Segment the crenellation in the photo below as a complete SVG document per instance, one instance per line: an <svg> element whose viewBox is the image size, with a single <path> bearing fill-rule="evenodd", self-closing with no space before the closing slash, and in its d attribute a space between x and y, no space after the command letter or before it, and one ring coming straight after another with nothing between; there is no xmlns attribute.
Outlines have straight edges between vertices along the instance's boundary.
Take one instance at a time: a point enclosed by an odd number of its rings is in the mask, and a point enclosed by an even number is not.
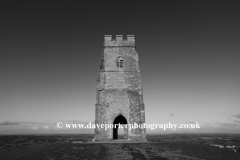
<svg viewBox="0 0 240 160"><path fill-rule="evenodd" d="M127 40L130 41L135 41L135 36L133 35L127 35Z"/></svg>
<svg viewBox="0 0 240 160"><path fill-rule="evenodd" d="M122 41L123 39L123 35L116 35L116 40L118 41Z"/></svg>
<svg viewBox="0 0 240 160"><path fill-rule="evenodd" d="M111 41L112 39L112 35L105 35L104 38L105 41Z"/></svg>
<svg viewBox="0 0 240 160"><path fill-rule="evenodd" d="M123 35L116 35L116 39L114 39L113 40L112 35L105 35L104 38L104 47L118 47L116 46L121 47L135 47L135 37L132 35L127 35L127 39L123 39Z"/></svg>

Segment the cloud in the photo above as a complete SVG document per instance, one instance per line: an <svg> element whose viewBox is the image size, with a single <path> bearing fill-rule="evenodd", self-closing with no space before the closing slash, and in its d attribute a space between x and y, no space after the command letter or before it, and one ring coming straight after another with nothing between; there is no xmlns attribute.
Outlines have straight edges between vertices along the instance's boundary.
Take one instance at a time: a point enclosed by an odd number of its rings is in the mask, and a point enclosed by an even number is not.
<svg viewBox="0 0 240 160"><path fill-rule="evenodd" d="M25 124L23 125L34 124L47 124L44 122L34 122L24 121L20 122L14 121L2 121L1 123L0 121L0 125L18 125Z"/></svg>
<svg viewBox="0 0 240 160"><path fill-rule="evenodd" d="M15 121L2 121L4 122L0 122L0 125L20 125L22 123Z"/></svg>
<svg viewBox="0 0 240 160"><path fill-rule="evenodd" d="M45 126L42 128L47 130L51 128L48 126Z"/></svg>
<svg viewBox="0 0 240 160"><path fill-rule="evenodd" d="M196 124L196 122L190 121L186 121L186 124Z"/></svg>
<svg viewBox="0 0 240 160"><path fill-rule="evenodd" d="M238 121L236 120L232 122L237 123L239 123L240 125L240 123L239 119Z"/></svg>
<svg viewBox="0 0 240 160"><path fill-rule="evenodd" d="M53 130L54 128L47 125L45 126L29 126L28 128L32 130Z"/></svg>
<svg viewBox="0 0 240 160"><path fill-rule="evenodd" d="M61 121L58 122L62 122L64 125L64 127L60 129L56 127L56 125L58 121L54 122L39 122L23 121L19 122L15 121L0 121L0 128L4 130L9 129L10 126L12 126L11 128L12 132L20 129L20 130L24 130L26 132L31 131L29 132L34 131L49 132L63 130L68 131L76 130L85 132L88 130L93 130L90 128L91 129L79 128L69 128L69 129L65 127L65 124L82 124L85 126L89 125L90 123L93 124L94 124L94 121L89 121L71 120L65 120ZM8 127L5 127L6 126Z"/></svg>
<svg viewBox="0 0 240 160"><path fill-rule="evenodd" d="M51 125L49 124L54 125L58 122L68 123L83 124L89 124L91 122L92 124L96 122L94 121L88 121L72 120L61 120L63 121L49 122L41 122L31 121L33 122L29 121L23 121L19 122L15 121L0 121L0 125Z"/></svg>
<svg viewBox="0 0 240 160"><path fill-rule="evenodd" d="M47 124L43 122L35 122L23 121L24 122L20 122L18 123L25 124Z"/></svg>
<svg viewBox="0 0 240 160"><path fill-rule="evenodd" d="M211 123L207 122L209 123L206 123L201 126L201 130L212 131L214 132L212 133L239 133L240 129L240 123L223 123L219 122Z"/></svg>
<svg viewBox="0 0 240 160"><path fill-rule="evenodd" d="M233 123L222 123L221 122L220 127L227 128L229 128L240 127L239 124Z"/></svg>
<svg viewBox="0 0 240 160"><path fill-rule="evenodd" d="M34 126L35 127L31 127L32 130L38 130L38 127Z"/></svg>
<svg viewBox="0 0 240 160"><path fill-rule="evenodd" d="M76 120L66 120L66 122L79 123L86 123L86 121Z"/></svg>
<svg viewBox="0 0 240 160"><path fill-rule="evenodd" d="M94 125L95 121L86 121L74 120L68 120L64 121L58 121L60 122L74 124L82 124L86 125L90 123L91 122L92 125L93 123Z"/></svg>
<svg viewBox="0 0 240 160"><path fill-rule="evenodd" d="M238 118L240 119L240 113L238 114L232 114L233 117Z"/></svg>

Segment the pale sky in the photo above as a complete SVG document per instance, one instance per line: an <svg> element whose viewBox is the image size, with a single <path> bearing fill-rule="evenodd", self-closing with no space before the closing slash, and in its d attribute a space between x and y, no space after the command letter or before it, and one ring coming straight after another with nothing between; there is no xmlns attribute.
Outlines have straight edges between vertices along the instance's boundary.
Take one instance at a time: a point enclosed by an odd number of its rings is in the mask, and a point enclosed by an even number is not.
<svg viewBox="0 0 240 160"><path fill-rule="evenodd" d="M0 29L1 39L0 56L0 134L41 133L78 133L93 132L93 130L61 131L55 129L56 121L86 123L95 121L96 83L99 73L104 35L123 35L125 39L127 35L136 35L136 49L139 55L143 86L143 92L146 116L146 123L159 124L171 122L176 124L198 122L202 127L197 130L164 130L147 131L147 133L181 132L194 133L240 133L240 31L239 10L232 1L223 1L217 3L205 1L170 1L129 3L129 5L97 2L96 6L91 3L83 5L74 2L53 4L49 2L42 2L38 4L34 2L8 2L3 3L0 17L3 22Z"/></svg>

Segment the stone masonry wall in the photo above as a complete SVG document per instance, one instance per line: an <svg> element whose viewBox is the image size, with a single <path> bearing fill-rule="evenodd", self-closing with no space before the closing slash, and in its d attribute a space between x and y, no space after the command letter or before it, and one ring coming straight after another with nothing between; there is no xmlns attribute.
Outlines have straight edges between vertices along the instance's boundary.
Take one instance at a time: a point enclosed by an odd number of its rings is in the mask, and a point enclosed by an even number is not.
<svg viewBox="0 0 240 160"><path fill-rule="evenodd" d="M118 115L122 115L126 120L128 124L135 124L133 123L141 124L145 123L145 110L143 100L143 96L141 80L141 73L139 68L138 55L135 49L135 37L131 35L125 40L124 41L121 35L117 35L114 41L111 36L104 36L104 48L101 62L99 78L97 81L97 93L95 119L95 124L113 124L114 120ZM145 129L136 128L132 128L127 130L127 139L134 140L138 140L142 141L146 140L146 133ZM113 129L109 128L108 130L96 128L94 138L93 140L100 141L108 141L113 139ZM123 61L123 68L119 68L117 62L119 57L122 57Z"/></svg>

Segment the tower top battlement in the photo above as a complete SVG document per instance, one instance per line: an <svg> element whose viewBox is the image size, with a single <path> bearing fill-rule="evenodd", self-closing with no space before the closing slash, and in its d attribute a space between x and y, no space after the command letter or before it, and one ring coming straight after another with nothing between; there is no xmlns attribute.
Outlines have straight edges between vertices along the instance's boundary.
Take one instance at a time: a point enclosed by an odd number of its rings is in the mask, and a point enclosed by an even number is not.
<svg viewBox="0 0 240 160"><path fill-rule="evenodd" d="M104 38L104 47L112 47L116 46L115 47L119 46L124 47L135 47L135 36L133 35L127 35L127 39L123 39L123 35L116 35L116 39L112 39L112 35L105 35Z"/></svg>

